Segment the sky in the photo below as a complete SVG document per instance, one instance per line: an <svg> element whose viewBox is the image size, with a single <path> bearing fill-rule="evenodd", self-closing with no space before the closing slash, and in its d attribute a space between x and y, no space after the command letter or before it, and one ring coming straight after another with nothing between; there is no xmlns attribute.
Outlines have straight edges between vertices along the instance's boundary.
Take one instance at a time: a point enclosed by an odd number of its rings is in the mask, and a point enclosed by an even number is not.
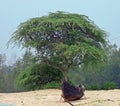
<svg viewBox="0 0 120 106"><path fill-rule="evenodd" d="M6 45L9 40L11 37L11 36L15 31L20 24L21 23L26 21L31 18L40 17L46 15L50 12L63 11L67 12L80 14L87 15L91 20L95 22L95 24L99 26L101 29L105 30L108 34L108 39L109 39L111 44L116 44L119 48L120 46L120 0L63 0L65 1L57 0L0 0L0 54L6 54L8 60L8 64L14 62L15 60L16 59L22 55L24 50L21 50L23 49L17 47L13 48L10 46L8 49Z"/></svg>

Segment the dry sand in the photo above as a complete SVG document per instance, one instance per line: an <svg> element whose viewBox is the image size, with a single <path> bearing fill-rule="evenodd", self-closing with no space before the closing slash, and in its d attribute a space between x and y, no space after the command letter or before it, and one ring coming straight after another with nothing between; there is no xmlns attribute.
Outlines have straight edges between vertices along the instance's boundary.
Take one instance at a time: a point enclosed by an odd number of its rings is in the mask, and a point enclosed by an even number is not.
<svg viewBox="0 0 120 106"><path fill-rule="evenodd" d="M16 93L0 93L0 106L69 106L71 105L65 102L61 101L60 102L60 98L61 90L54 89L51 89L47 90L41 90L28 92ZM104 90L96 91L98 90L92 91L85 91L86 98L83 97L81 100L74 101L70 102L75 106L120 106L120 90L116 90L118 89L114 90Z"/></svg>

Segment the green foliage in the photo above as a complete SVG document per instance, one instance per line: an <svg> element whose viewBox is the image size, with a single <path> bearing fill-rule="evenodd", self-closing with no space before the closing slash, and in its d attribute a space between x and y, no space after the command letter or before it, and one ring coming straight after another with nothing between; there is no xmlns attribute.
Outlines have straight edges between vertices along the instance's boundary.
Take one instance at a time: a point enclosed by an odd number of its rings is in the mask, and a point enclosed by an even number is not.
<svg viewBox="0 0 120 106"><path fill-rule="evenodd" d="M53 82L49 82L41 87L43 89L51 89L55 88L56 89L60 89L61 87L61 82L59 81L51 81Z"/></svg>
<svg viewBox="0 0 120 106"><path fill-rule="evenodd" d="M0 92L7 92L5 91L9 89L6 88L7 80L6 76L7 78L7 71L9 70L6 70L7 68L6 64L5 66L6 59L6 55L4 54L0 54Z"/></svg>
<svg viewBox="0 0 120 106"><path fill-rule="evenodd" d="M64 74L65 78L67 78L68 71L74 66L78 66L83 63L88 64L89 62L96 63L96 61L104 61L106 51L104 50L107 45L106 35L105 31L104 31L94 24L94 22L90 20L87 16L83 15L68 13L59 11L55 13L51 13L47 16L45 16L37 18L33 18L25 22L20 24L18 28L13 35L10 40L10 43L14 43L16 45L22 45L22 47L29 48L33 48L37 51L38 61L42 61L51 66L58 69L60 71Z"/></svg>
<svg viewBox="0 0 120 106"><path fill-rule="evenodd" d="M86 65L83 65L79 68L78 66L76 69L72 69L75 71L70 71L69 76L72 81L77 85L80 85L78 84L83 83L86 87L86 89L111 89L120 88L120 63L119 65L120 61L120 49L119 49L115 47L111 47L113 48L110 48L108 57L108 61L105 62L107 63L101 64L102 63L97 63L96 65L88 63L90 64Z"/></svg>
<svg viewBox="0 0 120 106"><path fill-rule="evenodd" d="M57 70L51 67L44 64L36 64L32 66L21 72L16 81L17 88L19 88L25 90L34 90L39 89L45 85L48 86L45 84L52 83L52 81L60 81L60 80L62 77L61 72L60 72Z"/></svg>
<svg viewBox="0 0 120 106"><path fill-rule="evenodd" d="M15 63L13 64L12 68L12 72L10 73L13 73L13 77L16 78L17 78L17 77L22 70L24 70L30 66L35 63L35 58L34 60L35 56L32 54L33 53L28 50L26 50L22 57L17 59Z"/></svg>
<svg viewBox="0 0 120 106"><path fill-rule="evenodd" d="M0 70L1 68L5 63L6 59L6 55L4 54L0 54Z"/></svg>
<svg viewBox="0 0 120 106"><path fill-rule="evenodd" d="M109 51L108 61L106 61L106 64L102 64L98 63L97 65L92 64L84 65L84 69L82 64L79 68L77 67L76 67L70 71L69 75L69 79L72 83L73 85L77 86L81 83L85 85L86 89L93 89L97 90L106 89L116 89L120 88L120 79L119 81L120 75L120 49L116 48L116 46L111 47ZM20 88L17 90L15 90L14 85L14 81L19 75L19 73L23 73L24 74L20 77L26 80L27 71L28 67L35 63L35 61L33 61L34 56L30 55L26 55L28 54L32 54L28 52L25 52L25 55L24 55L20 58L17 59L16 63L11 66L9 66L5 65L5 59L5 55L0 55L4 57L1 57L4 61L0 62L2 63L0 69L0 92L15 92L19 91L32 90L32 88L31 89L27 88L29 84L25 83L24 86L18 84L17 88ZM33 88L38 89L55 88L60 88L61 82L60 84L60 80L56 81L55 79L55 81L49 82L44 85L40 87L39 85ZM18 82L20 81L20 83L23 83L25 81L21 82L19 79ZM22 69L26 69L25 70L24 72L20 72L24 70ZM37 80L34 80L29 83L33 82L32 83ZM35 72L38 74L40 73ZM35 79L37 79L36 76ZM25 75L24 77L22 76Z"/></svg>
<svg viewBox="0 0 120 106"><path fill-rule="evenodd" d="M99 85L90 85L86 86L86 89L89 90L97 90L101 89L97 86Z"/></svg>
<svg viewBox="0 0 120 106"><path fill-rule="evenodd" d="M112 81L116 82L117 85L120 89L120 79L119 81L120 77L120 47L119 49L114 47L113 49L115 49L111 51L112 53L110 56L109 65L108 63L106 67L108 68L106 69L110 71L107 73L110 77L110 81Z"/></svg>
<svg viewBox="0 0 120 106"><path fill-rule="evenodd" d="M117 86L115 82L106 82L102 85L102 89L106 90L115 89L117 88Z"/></svg>
<svg viewBox="0 0 120 106"><path fill-rule="evenodd" d="M86 87L86 89L91 90L102 90L100 89L104 90L117 89L118 88L115 82L105 82L100 85L98 82L98 84L94 84L90 85L88 84Z"/></svg>

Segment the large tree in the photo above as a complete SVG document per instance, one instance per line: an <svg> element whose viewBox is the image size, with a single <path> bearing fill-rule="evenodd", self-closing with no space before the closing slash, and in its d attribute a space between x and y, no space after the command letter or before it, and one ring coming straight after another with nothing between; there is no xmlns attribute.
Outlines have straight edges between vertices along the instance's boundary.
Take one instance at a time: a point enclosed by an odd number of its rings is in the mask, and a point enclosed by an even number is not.
<svg viewBox="0 0 120 106"><path fill-rule="evenodd" d="M16 45L22 46L26 48L33 48L37 51L37 55L40 61L40 62L44 62L49 65L61 71L65 77L66 81L68 78L68 72L70 68L81 65L83 63L85 64L89 62L103 61L104 60L105 52L105 48L107 44L106 35L105 31L104 31L94 24L94 22L90 20L87 16L83 15L68 13L59 11L55 13L49 13L49 15L36 18L33 18L25 22L20 24L18 28L13 35L10 40L10 42L15 44Z"/></svg>

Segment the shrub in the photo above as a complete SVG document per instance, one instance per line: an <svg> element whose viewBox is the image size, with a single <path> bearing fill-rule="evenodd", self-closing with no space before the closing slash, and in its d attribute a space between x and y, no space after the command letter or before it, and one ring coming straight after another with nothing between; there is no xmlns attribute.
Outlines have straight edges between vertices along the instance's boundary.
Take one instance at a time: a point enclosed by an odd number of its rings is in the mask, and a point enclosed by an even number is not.
<svg viewBox="0 0 120 106"><path fill-rule="evenodd" d="M51 81L53 82L49 82L41 87L43 89L50 89L55 88L56 89L60 89L61 84L60 80L59 82L57 81Z"/></svg>
<svg viewBox="0 0 120 106"><path fill-rule="evenodd" d="M99 90L99 89L98 85L92 84L94 85L90 85L86 86L86 89L91 90Z"/></svg>
<svg viewBox="0 0 120 106"><path fill-rule="evenodd" d="M45 64L37 64L30 66L30 67L23 71L22 70L20 74L19 74L17 79L16 80L16 84L17 88L19 88L25 91L28 90L32 90L41 89L41 86L42 88L45 84L47 89L49 86L50 88L56 86L55 82L61 81L62 77L62 73L59 71ZM52 83L50 82L54 82L54 84ZM59 86L58 84L57 86Z"/></svg>
<svg viewBox="0 0 120 106"><path fill-rule="evenodd" d="M107 90L112 89L116 89L117 87L116 83L114 82L105 82L104 84L103 82L102 89Z"/></svg>

